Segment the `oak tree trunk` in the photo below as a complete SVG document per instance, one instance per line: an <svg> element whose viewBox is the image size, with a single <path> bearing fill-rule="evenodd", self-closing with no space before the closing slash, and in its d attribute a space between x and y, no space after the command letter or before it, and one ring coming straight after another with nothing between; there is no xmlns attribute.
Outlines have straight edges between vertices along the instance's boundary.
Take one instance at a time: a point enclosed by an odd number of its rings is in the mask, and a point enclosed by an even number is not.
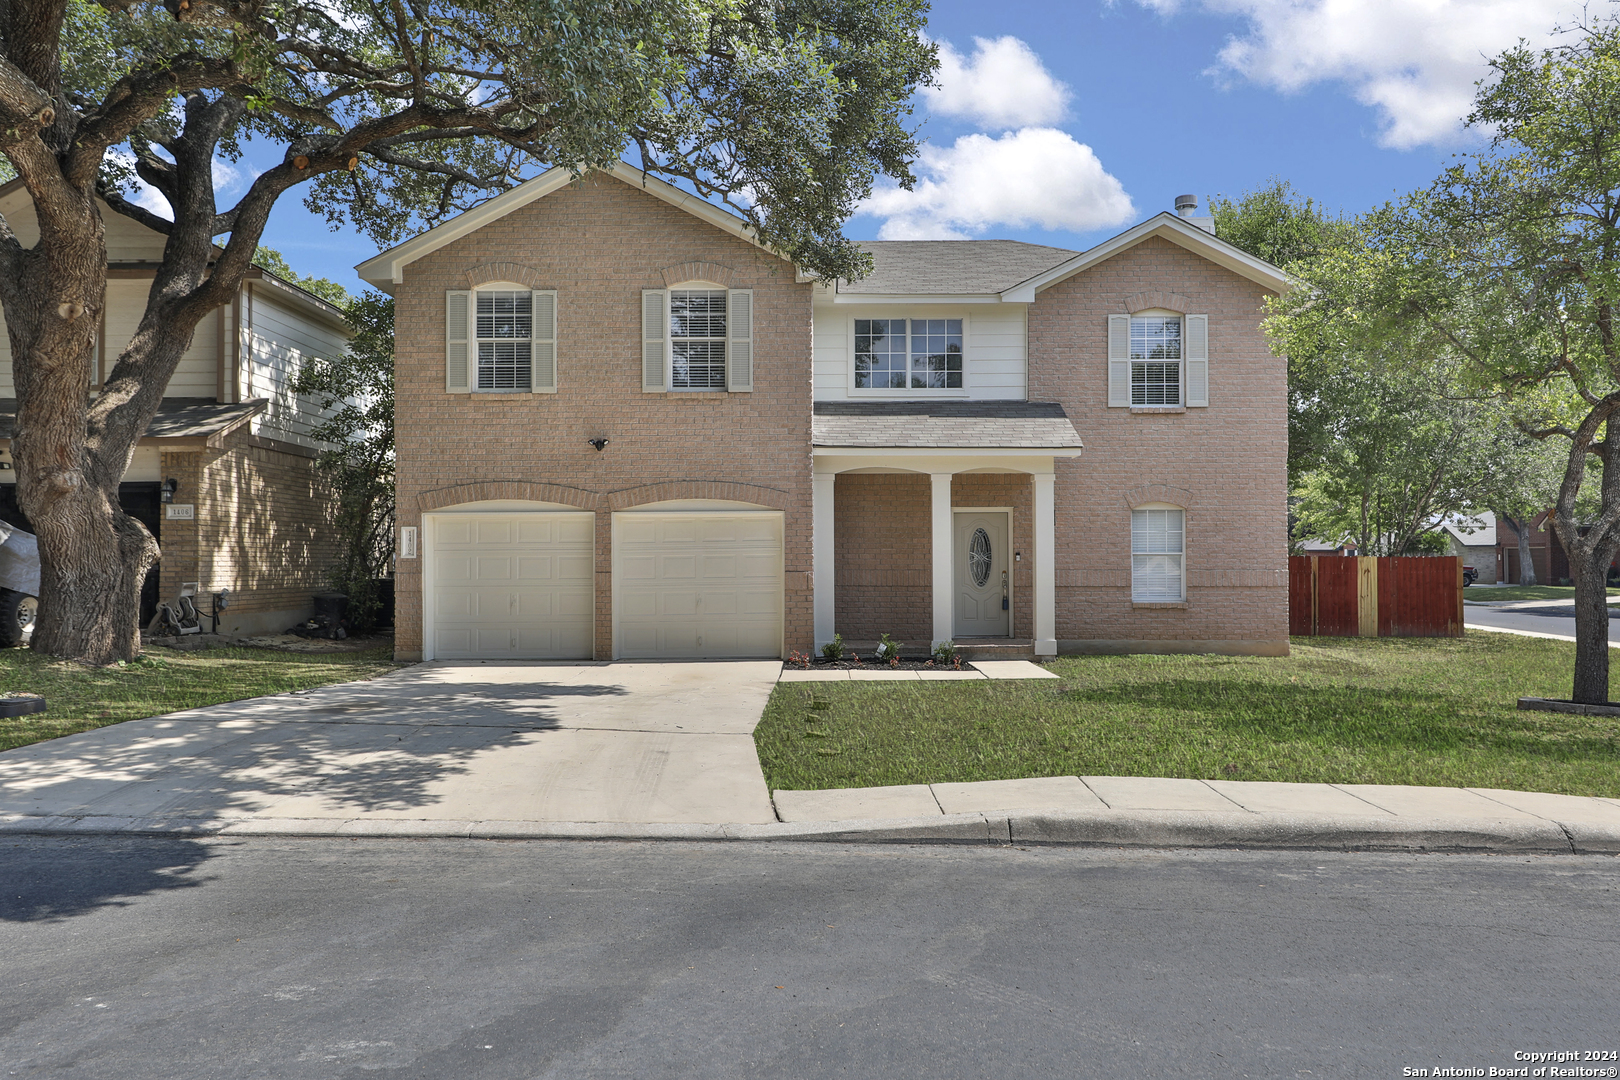
<svg viewBox="0 0 1620 1080"><path fill-rule="evenodd" d="M1572 701L1588 704L1608 704L1611 655L1609 643L1609 614L1607 598L1607 572L1615 553L1612 545L1600 545L1602 551L1570 553L1570 567L1575 587L1576 620L1576 656Z"/></svg>
<svg viewBox="0 0 1620 1080"><path fill-rule="evenodd" d="M1520 569L1520 579L1519 584L1527 586L1536 586L1538 582L1534 566L1529 538L1530 522L1526 521L1515 527L1518 539L1518 546Z"/></svg>

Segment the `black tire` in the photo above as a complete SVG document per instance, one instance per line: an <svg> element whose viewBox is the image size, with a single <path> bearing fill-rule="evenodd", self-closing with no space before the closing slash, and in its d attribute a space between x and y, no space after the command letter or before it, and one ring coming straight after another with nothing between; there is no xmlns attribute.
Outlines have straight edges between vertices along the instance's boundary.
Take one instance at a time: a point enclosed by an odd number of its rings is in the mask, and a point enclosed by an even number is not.
<svg viewBox="0 0 1620 1080"><path fill-rule="evenodd" d="M28 644L31 639L37 615L37 599L33 596L0 588L0 647L11 647Z"/></svg>

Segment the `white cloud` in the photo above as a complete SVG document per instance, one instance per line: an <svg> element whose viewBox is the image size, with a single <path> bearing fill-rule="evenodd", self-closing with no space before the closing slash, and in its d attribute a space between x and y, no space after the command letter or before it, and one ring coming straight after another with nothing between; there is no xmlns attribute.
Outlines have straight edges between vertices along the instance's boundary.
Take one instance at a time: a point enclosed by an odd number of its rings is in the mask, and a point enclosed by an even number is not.
<svg viewBox="0 0 1620 1080"><path fill-rule="evenodd" d="M1294 92L1323 81L1340 81L1349 87L1356 100L1379 111L1384 125L1380 140L1386 146L1407 149L1424 144L1445 144L1457 141L1462 119L1470 110L1476 81L1488 76L1487 60L1524 39L1534 48L1550 42L1555 25L1570 23L1579 12L1571 0L1186 0L1136 0L1142 6L1167 15L1194 3L1207 12L1238 17L1248 22L1248 34L1229 39L1213 72L1233 74L1284 92Z"/></svg>
<svg viewBox="0 0 1620 1080"><path fill-rule="evenodd" d="M1017 37L1005 36L993 40L976 37L973 56L966 57L947 42L939 41L938 87L924 87L921 92L924 101L933 114L965 118L998 130L1057 123L1065 118L1070 94L1068 87L1052 77L1033 50Z"/></svg>
<svg viewBox="0 0 1620 1080"><path fill-rule="evenodd" d="M1090 147L1053 128L1031 127L993 138L984 134L963 135L950 147L923 146L917 164L919 180L912 192L896 187L877 191L862 207L860 212L887 218L878 235L885 240L965 238L993 226L1083 231L1125 223L1135 216L1134 206L1118 180L1106 171Z"/></svg>

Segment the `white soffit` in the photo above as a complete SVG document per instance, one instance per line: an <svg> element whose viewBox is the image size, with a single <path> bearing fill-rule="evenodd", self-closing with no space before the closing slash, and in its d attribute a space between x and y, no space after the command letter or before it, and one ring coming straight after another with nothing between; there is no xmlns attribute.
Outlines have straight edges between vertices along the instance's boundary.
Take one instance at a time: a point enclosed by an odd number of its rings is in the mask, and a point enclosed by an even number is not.
<svg viewBox="0 0 1620 1080"><path fill-rule="evenodd" d="M999 294L1004 302L1033 303L1038 292L1087 269L1154 236L1160 236L1274 292L1285 293L1298 284L1297 280L1276 266L1253 256L1168 212L1161 213L1053 268Z"/></svg>
<svg viewBox="0 0 1620 1080"><path fill-rule="evenodd" d="M570 184L575 178L569 167L558 166L355 266L359 277L390 294L403 280L405 266L491 223ZM719 229L782 258L781 254L761 243L753 234L747 222L621 160L606 174L680 209Z"/></svg>

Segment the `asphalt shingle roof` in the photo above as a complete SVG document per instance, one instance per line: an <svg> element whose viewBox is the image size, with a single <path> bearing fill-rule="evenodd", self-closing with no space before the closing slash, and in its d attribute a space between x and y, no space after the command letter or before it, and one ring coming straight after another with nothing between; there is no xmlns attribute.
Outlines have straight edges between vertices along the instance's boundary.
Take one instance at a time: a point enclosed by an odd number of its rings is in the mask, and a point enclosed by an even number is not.
<svg viewBox="0 0 1620 1080"><path fill-rule="evenodd" d="M157 413L144 433L145 437L164 438L204 438L225 430L263 407L264 402L258 399L240 403L220 404L211 399L164 398ZM0 438L13 438L18 402L14 399L0 399Z"/></svg>
<svg viewBox="0 0 1620 1080"><path fill-rule="evenodd" d="M960 240L952 241L864 241L858 245L874 257L873 273L855 282L839 281L837 292L845 294L981 294L1002 292L1080 254L1071 250L1008 240Z"/></svg>
<svg viewBox="0 0 1620 1080"><path fill-rule="evenodd" d="M813 445L826 447L917 448L1009 448L1050 449L1082 447L1081 440L1060 404L1016 401L974 402L827 401L813 403Z"/></svg>

